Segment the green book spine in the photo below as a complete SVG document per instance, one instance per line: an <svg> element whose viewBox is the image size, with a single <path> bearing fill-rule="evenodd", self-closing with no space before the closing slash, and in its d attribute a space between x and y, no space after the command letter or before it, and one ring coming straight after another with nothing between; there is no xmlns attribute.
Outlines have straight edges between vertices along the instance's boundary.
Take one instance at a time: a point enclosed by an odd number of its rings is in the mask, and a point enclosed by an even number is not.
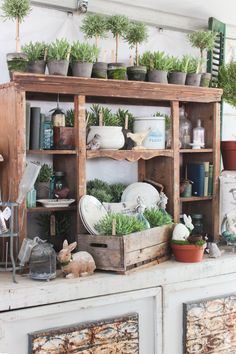
<svg viewBox="0 0 236 354"><path fill-rule="evenodd" d="M209 162L203 162L204 166L204 196L208 196L208 192L209 176Z"/></svg>
<svg viewBox="0 0 236 354"><path fill-rule="evenodd" d="M31 107L29 102L26 102L26 150L29 150L30 142L30 107Z"/></svg>
<svg viewBox="0 0 236 354"><path fill-rule="evenodd" d="M40 116L40 132L39 145L39 149L44 149L44 129L45 115L41 113Z"/></svg>
<svg viewBox="0 0 236 354"><path fill-rule="evenodd" d="M211 163L209 166L209 173L208 188L208 196L212 196L213 194L213 166Z"/></svg>

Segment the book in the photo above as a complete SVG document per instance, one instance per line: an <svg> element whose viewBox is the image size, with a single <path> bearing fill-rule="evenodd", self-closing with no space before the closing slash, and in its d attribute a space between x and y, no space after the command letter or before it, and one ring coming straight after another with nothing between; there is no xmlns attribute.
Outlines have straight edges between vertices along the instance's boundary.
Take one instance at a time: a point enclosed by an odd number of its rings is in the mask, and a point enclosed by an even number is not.
<svg viewBox="0 0 236 354"><path fill-rule="evenodd" d="M209 163L210 165L209 161L207 162L203 162L204 166L204 174L205 172L204 179L204 196L208 196L208 190L209 174Z"/></svg>
<svg viewBox="0 0 236 354"><path fill-rule="evenodd" d="M49 150L53 148L53 132L52 123L50 119L46 118L43 125L43 149Z"/></svg>
<svg viewBox="0 0 236 354"><path fill-rule="evenodd" d="M40 135L40 107L31 107L30 122L30 149L37 150L39 149Z"/></svg>
<svg viewBox="0 0 236 354"><path fill-rule="evenodd" d="M193 182L192 189L192 195L195 196L204 196L204 185L205 173L204 164L202 163L188 163L187 166L187 176L189 180Z"/></svg>
<svg viewBox="0 0 236 354"><path fill-rule="evenodd" d="M209 173L208 188L208 196L212 196L213 194L213 171L214 167L211 163L209 166Z"/></svg>
<svg viewBox="0 0 236 354"><path fill-rule="evenodd" d="M29 150L30 144L30 110L31 106L29 102L26 102L26 150Z"/></svg>
<svg viewBox="0 0 236 354"><path fill-rule="evenodd" d="M44 129L45 115L41 113L40 116L40 130L39 134L40 132L39 143L39 149L44 149Z"/></svg>

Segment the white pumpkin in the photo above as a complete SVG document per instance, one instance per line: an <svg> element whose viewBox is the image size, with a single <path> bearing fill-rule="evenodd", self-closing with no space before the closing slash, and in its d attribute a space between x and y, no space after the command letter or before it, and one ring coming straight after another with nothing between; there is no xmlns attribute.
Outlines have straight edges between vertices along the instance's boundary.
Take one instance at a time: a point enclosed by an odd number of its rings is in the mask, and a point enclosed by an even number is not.
<svg viewBox="0 0 236 354"><path fill-rule="evenodd" d="M185 241L189 237L190 233L189 229L184 225L182 223L178 223L174 228L172 235L172 240Z"/></svg>

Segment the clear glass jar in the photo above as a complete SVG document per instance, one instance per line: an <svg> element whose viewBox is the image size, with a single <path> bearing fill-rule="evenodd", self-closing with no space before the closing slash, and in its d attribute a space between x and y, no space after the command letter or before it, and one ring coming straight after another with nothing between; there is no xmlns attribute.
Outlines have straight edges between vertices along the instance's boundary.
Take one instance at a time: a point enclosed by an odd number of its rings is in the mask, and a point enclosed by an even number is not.
<svg viewBox="0 0 236 354"><path fill-rule="evenodd" d="M195 147L196 148L204 148L205 146L205 131L204 127L202 127L200 118L199 120L198 118L197 122L197 126L193 129L193 144Z"/></svg>
<svg viewBox="0 0 236 354"><path fill-rule="evenodd" d="M34 239L35 243L35 244L32 249L29 262L30 276L32 279L39 280L47 280L54 279L56 276L56 253L52 245L41 239L37 237Z"/></svg>
<svg viewBox="0 0 236 354"><path fill-rule="evenodd" d="M65 172L60 171L56 171L58 172L55 172L54 189L55 191L59 191L66 187L65 176Z"/></svg>
<svg viewBox="0 0 236 354"><path fill-rule="evenodd" d="M194 226L193 233L194 234L196 234L203 235L204 231L203 219L203 215L201 214L193 214L191 215L192 219L192 222Z"/></svg>
<svg viewBox="0 0 236 354"><path fill-rule="evenodd" d="M185 109L181 107L180 109L180 113L179 130L179 136L181 147L181 148L185 149L190 147L191 139L192 128L192 124L190 120L187 117L187 113L183 110Z"/></svg>

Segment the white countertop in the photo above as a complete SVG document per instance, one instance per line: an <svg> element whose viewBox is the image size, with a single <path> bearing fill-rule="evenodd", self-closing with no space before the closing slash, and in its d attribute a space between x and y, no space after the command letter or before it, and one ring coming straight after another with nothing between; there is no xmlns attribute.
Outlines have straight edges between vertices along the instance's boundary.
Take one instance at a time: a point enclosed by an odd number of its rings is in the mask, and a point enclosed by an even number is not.
<svg viewBox="0 0 236 354"><path fill-rule="evenodd" d="M21 276L17 275L17 284L13 283L11 273L0 273L0 311L5 311L13 309L25 308L33 306L50 304L99 296L130 291L147 288L162 286L169 284L178 283L191 280L195 280L227 274L236 273L236 253L232 253L226 252L221 257L216 259L205 257L203 261L199 263L180 263L172 260L141 270L137 270L126 275L121 275L105 272L97 272L93 275L88 277L73 279L64 279L60 273L58 278L49 282L45 282L32 280L25 276Z"/></svg>

